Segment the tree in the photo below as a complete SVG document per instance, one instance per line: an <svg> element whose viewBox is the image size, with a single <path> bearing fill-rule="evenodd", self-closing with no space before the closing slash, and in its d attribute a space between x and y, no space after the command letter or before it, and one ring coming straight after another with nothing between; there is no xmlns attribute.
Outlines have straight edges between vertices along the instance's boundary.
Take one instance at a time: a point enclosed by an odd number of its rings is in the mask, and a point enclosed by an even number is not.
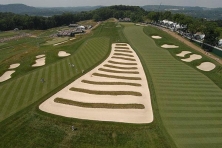
<svg viewBox="0 0 222 148"><path fill-rule="evenodd" d="M219 40L220 33L217 28L218 27L217 23L213 22L207 22L205 25L205 27L203 31L205 35L204 42L202 43L206 43L214 46L218 44L218 40Z"/></svg>

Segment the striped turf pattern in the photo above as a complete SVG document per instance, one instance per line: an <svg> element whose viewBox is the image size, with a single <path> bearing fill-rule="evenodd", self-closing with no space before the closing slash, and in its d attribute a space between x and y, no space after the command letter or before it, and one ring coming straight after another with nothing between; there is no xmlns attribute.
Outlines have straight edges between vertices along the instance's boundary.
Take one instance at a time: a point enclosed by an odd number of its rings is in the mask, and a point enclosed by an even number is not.
<svg viewBox="0 0 222 148"><path fill-rule="evenodd" d="M82 71L90 68L105 57L108 52L110 47L109 42L109 38L93 38L84 43L77 51L74 55L59 61L55 63L34 71L26 75L10 81L0 86L1 93L0 94L0 121L1 121L12 115L22 109L28 106L59 86L82 72ZM41 83L40 79L44 77L45 83ZM71 63L75 65L75 68L71 67L68 63Z"/></svg>
<svg viewBox="0 0 222 148"><path fill-rule="evenodd" d="M222 90L218 87L207 77L196 70L173 58L167 50L157 47L154 41L145 34L144 33L142 27L131 26L125 28L124 33L130 42L131 45L137 50L145 65L149 70L154 86L155 93L159 111L164 125L167 131L177 146L184 148L198 148L221 147L222 145Z"/></svg>

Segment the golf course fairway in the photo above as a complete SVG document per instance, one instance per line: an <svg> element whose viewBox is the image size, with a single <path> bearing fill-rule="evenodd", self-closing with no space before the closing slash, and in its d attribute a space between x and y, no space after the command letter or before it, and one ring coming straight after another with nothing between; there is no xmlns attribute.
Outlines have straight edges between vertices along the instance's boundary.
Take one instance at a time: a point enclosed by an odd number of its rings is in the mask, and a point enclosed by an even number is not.
<svg viewBox="0 0 222 148"><path fill-rule="evenodd" d="M154 98L152 98L153 103L157 103L158 108L156 112L159 112L161 119L154 118L154 120L160 120L169 135L175 143L177 147L185 147L189 148L198 147L206 148L213 147L218 147L222 145L222 109L222 90L206 76L195 69L175 59L168 50L158 47L152 38L145 34L142 27L135 26L127 24L124 29L124 33L130 44L140 57L145 70L149 76L147 79L152 79L153 84Z"/></svg>

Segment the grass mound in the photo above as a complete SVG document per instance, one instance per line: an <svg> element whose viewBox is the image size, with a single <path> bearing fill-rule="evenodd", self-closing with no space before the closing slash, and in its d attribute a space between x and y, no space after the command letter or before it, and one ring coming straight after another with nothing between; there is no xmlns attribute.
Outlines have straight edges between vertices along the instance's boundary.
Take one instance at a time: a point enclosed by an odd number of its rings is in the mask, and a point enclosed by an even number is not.
<svg viewBox="0 0 222 148"><path fill-rule="evenodd" d="M115 64L126 65L137 65L137 63L129 63L119 62L111 61L111 60L107 62L109 63Z"/></svg>
<svg viewBox="0 0 222 148"><path fill-rule="evenodd" d="M139 92L129 91L101 91L93 90L78 88L73 87L69 89L71 90L69 91L73 91L80 92L89 94L100 95L116 95L114 96L121 95L128 95L137 96L141 96L143 95Z"/></svg>
<svg viewBox="0 0 222 148"><path fill-rule="evenodd" d="M116 59L120 59L130 61L137 61L134 59L129 58L119 57L113 56L112 58Z"/></svg>
<svg viewBox="0 0 222 148"><path fill-rule="evenodd" d="M115 49L130 49L127 47L115 47Z"/></svg>
<svg viewBox="0 0 222 148"><path fill-rule="evenodd" d="M119 53L114 53L114 55L124 56L131 57L135 57L132 55Z"/></svg>
<svg viewBox="0 0 222 148"><path fill-rule="evenodd" d="M82 80L81 82L89 84L100 85L125 85L136 86L140 86L142 85L138 83L134 83L120 82L98 82L86 80Z"/></svg>
<svg viewBox="0 0 222 148"><path fill-rule="evenodd" d="M74 101L66 99L60 98L56 98L54 101L54 102L64 104L75 106L81 107L92 108L99 108L114 109L144 109L145 107L144 105L140 104L116 104L100 103L86 103Z"/></svg>
<svg viewBox="0 0 222 148"><path fill-rule="evenodd" d="M119 69L132 70L134 70L138 68L136 67L122 67L116 66L105 64L104 67L114 68Z"/></svg>
<svg viewBox="0 0 222 148"><path fill-rule="evenodd" d="M113 73L119 73L132 74L139 74L139 72L137 71L119 71L107 69L101 68L98 69L101 71Z"/></svg>
<svg viewBox="0 0 222 148"><path fill-rule="evenodd" d="M94 76L104 77L111 78L121 79L132 80L141 80L141 78L139 77L130 77L120 76L110 75L97 73L93 73Z"/></svg>

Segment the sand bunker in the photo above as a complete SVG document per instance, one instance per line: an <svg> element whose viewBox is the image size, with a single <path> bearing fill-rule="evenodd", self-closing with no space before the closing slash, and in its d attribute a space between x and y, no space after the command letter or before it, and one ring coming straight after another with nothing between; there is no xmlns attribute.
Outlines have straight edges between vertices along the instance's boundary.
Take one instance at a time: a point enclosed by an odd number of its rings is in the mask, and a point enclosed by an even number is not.
<svg viewBox="0 0 222 148"><path fill-rule="evenodd" d="M31 66L33 67L37 67L46 65L45 64L45 59L47 58L44 57L39 59L38 59L34 62L37 62Z"/></svg>
<svg viewBox="0 0 222 148"><path fill-rule="evenodd" d="M198 67L197 65L197 68L203 71L210 71L214 69L216 67L215 64L214 64L210 62L203 62L205 63L201 63Z"/></svg>
<svg viewBox="0 0 222 148"><path fill-rule="evenodd" d="M191 62L195 60L201 59L203 57L201 55L193 54L188 58L186 59L181 59L182 61L187 62Z"/></svg>
<svg viewBox="0 0 222 148"><path fill-rule="evenodd" d="M93 120L104 121L121 122L130 123L149 123L153 121L153 112L152 110L150 94L145 73L144 72L142 65L138 57L132 48L127 44L134 57L136 65L135 65L137 73L129 73L133 70L127 69L133 65L119 65L125 69L119 70L117 73L113 73L113 71L118 71L113 67L104 67L104 65L113 64L108 62L111 58L116 52L115 50L116 44L113 44L110 56L102 63L98 66L58 92L51 97L40 105L39 109L46 112L67 117L74 118ZM125 108L108 108L106 107L98 108L87 106L79 106L75 104L63 103L55 100L62 100L62 99L70 102L71 103L76 102L80 102L83 104L97 104L95 103L107 104L103 106L108 106L111 104L125 106ZM144 107L138 108L126 108L129 104L133 104ZM118 66L118 63L126 62L122 59L111 59L116 62L115 66ZM101 68L106 69L105 71L101 71ZM94 82L92 83L85 83L87 82ZM138 85L131 85L136 84Z"/></svg>
<svg viewBox="0 0 222 148"><path fill-rule="evenodd" d="M179 46L173 45L172 45L165 44L160 47L164 48L179 48Z"/></svg>
<svg viewBox="0 0 222 148"><path fill-rule="evenodd" d="M67 42L69 41L65 41L63 42L62 42L54 44L54 46L55 46L66 43Z"/></svg>
<svg viewBox="0 0 222 148"><path fill-rule="evenodd" d="M10 65L9 69L14 69L20 66L20 65L21 64L18 63Z"/></svg>
<svg viewBox="0 0 222 148"><path fill-rule="evenodd" d="M158 36L150 36L154 39L162 39L162 37Z"/></svg>
<svg viewBox="0 0 222 148"><path fill-rule="evenodd" d="M6 71L0 78L0 82L3 82L11 78L11 75L16 71Z"/></svg>
<svg viewBox="0 0 222 148"><path fill-rule="evenodd" d="M71 41L77 39L75 38L70 38L72 39L68 39Z"/></svg>
<svg viewBox="0 0 222 148"><path fill-rule="evenodd" d="M59 51L58 56L61 57L66 57L72 55L64 51Z"/></svg>
<svg viewBox="0 0 222 148"><path fill-rule="evenodd" d="M186 55L192 53L189 51L182 51L181 53L175 55L179 57L184 57Z"/></svg>
<svg viewBox="0 0 222 148"><path fill-rule="evenodd" d="M44 57L45 57L45 54L41 55L36 56L37 59Z"/></svg>

